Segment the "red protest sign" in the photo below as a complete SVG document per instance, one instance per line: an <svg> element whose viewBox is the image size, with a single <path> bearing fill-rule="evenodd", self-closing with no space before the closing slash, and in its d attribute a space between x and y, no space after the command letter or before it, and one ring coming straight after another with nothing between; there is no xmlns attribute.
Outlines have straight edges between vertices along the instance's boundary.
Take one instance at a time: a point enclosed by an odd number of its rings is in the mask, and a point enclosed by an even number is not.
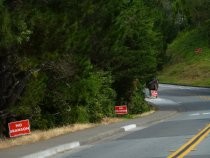
<svg viewBox="0 0 210 158"><path fill-rule="evenodd" d="M153 97L157 97L158 95L158 94L157 90L151 90L151 96Z"/></svg>
<svg viewBox="0 0 210 158"><path fill-rule="evenodd" d="M127 106L126 105L122 105L120 106L115 106L115 114L127 114L128 113Z"/></svg>
<svg viewBox="0 0 210 158"><path fill-rule="evenodd" d="M24 120L13 122L8 123L9 131L10 138L11 137L15 137L23 135L30 134L30 124L28 119L26 120Z"/></svg>
<svg viewBox="0 0 210 158"><path fill-rule="evenodd" d="M202 52L202 48L196 48L195 51L196 54L201 54Z"/></svg>

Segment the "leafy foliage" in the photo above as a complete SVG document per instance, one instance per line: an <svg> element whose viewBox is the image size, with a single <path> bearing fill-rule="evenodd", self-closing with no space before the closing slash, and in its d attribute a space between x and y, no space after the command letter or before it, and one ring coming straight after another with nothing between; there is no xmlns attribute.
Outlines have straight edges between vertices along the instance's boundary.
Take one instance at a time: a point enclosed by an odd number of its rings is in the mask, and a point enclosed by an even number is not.
<svg viewBox="0 0 210 158"><path fill-rule="evenodd" d="M150 110L150 106L148 106L148 105L144 100L144 95L145 95L142 90L143 87L138 80L136 80L133 82L132 89L133 89L132 92L129 104L128 105L128 109L130 113L135 114L139 114Z"/></svg>
<svg viewBox="0 0 210 158"><path fill-rule="evenodd" d="M12 106L9 110L7 106L1 108L0 110L7 109L10 113L31 118L33 128L50 128L76 122L98 122L104 117L109 116L113 116L113 108L115 104L125 103L129 105L131 113L141 113L148 109L148 105L145 104L142 92L145 81L156 74L157 68L160 68L164 62L166 44L173 39L176 33L168 35L173 22L174 21L167 17L166 11L171 10L161 1L151 1L141 0L123 1L119 0L107 1L71 1L67 0L59 1L54 0L42 1L27 0L16 1L0 0L0 34L2 38L0 40L0 56L11 56L15 59L8 62L17 65L17 69L25 74L31 74L27 81L23 92L16 105ZM2 65L1 70L3 73L5 65Z"/></svg>

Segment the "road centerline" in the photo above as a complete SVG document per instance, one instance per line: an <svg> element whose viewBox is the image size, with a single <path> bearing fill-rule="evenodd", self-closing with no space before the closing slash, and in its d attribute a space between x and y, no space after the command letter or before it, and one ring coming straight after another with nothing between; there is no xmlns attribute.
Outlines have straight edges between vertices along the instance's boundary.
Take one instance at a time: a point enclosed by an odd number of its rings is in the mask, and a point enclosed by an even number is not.
<svg viewBox="0 0 210 158"><path fill-rule="evenodd" d="M168 156L167 158L182 158L188 154L199 144L207 137L210 132L210 125L209 123L206 127L197 134L191 138L188 142L183 145L177 150Z"/></svg>

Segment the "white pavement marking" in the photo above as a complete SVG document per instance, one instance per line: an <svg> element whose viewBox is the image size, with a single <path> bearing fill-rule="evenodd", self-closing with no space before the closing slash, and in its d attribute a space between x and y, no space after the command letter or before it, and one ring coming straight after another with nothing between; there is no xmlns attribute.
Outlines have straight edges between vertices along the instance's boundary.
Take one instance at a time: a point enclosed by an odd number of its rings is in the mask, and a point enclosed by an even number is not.
<svg viewBox="0 0 210 158"><path fill-rule="evenodd" d="M187 90L196 89L208 89L210 88L202 87L192 87L188 86L174 85L162 84L158 84L160 85L160 88L167 88L180 89L189 89Z"/></svg>
<svg viewBox="0 0 210 158"><path fill-rule="evenodd" d="M189 114L189 116L195 116L206 115L210 115L210 112L204 112L200 113L197 113Z"/></svg>
<svg viewBox="0 0 210 158"><path fill-rule="evenodd" d="M137 131L142 130L148 127L140 126L142 127L137 127L131 130L133 131Z"/></svg>
<svg viewBox="0 0 210 158"><path fill-rule="evenodd" d="M132 130L136 128L136 124L133 124L129 125L121 127L123 129L125 130L123 131L128 131Z"/></svg>
<svg viewBox="0 0 210 158"><path fill-rule="evenodd" d="M24 158L43 158L51 156L57 154L57 153L72 149L73 149L80 146L80 143L78 142L71 142L73 143L69 143L61 145L48 149L46 149L46 150L35 153L21 157Z"/></svg>
<svg viewBox="0 0 210 158"><path fill-rule="evenodd" d="M207 113L201 113L204 115L210 115L210 112L205 112Z"/></svg>
<svg viewBox="0 0 210 158"><path fill-rule="evenodd" d="M179 105L181 102L178 103L172 100L161 98L160 97L153 99L149 98L145 98L146 101L149 102L162 105Z"/></svg>
<svg viewBox="0 0 210 158"><path fill-rule="evenodd" d="M201 114L199 113L193 113L195 114L190 114L190 116L199 116Z"/></svg>

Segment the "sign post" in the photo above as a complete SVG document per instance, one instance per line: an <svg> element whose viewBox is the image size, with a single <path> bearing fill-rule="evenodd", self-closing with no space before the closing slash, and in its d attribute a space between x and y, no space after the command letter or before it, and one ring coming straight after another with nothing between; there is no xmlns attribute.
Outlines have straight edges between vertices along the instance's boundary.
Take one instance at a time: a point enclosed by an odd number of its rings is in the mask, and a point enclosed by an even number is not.
<svg viewBox="0 0 210 158"><path fill-rule="evenodd" d="M24 120L12 122L8 123L9 131L10 138L11 137L15 137L23 135L30 134L30 124L28 119L26 120Z"/></svg>
<svg viewBox="0 0 210 158"><path fill-rule="evenodd" d="M127 105L123 105L119 106L115 106L115 114L122 115L128 114Z"/></svg>

